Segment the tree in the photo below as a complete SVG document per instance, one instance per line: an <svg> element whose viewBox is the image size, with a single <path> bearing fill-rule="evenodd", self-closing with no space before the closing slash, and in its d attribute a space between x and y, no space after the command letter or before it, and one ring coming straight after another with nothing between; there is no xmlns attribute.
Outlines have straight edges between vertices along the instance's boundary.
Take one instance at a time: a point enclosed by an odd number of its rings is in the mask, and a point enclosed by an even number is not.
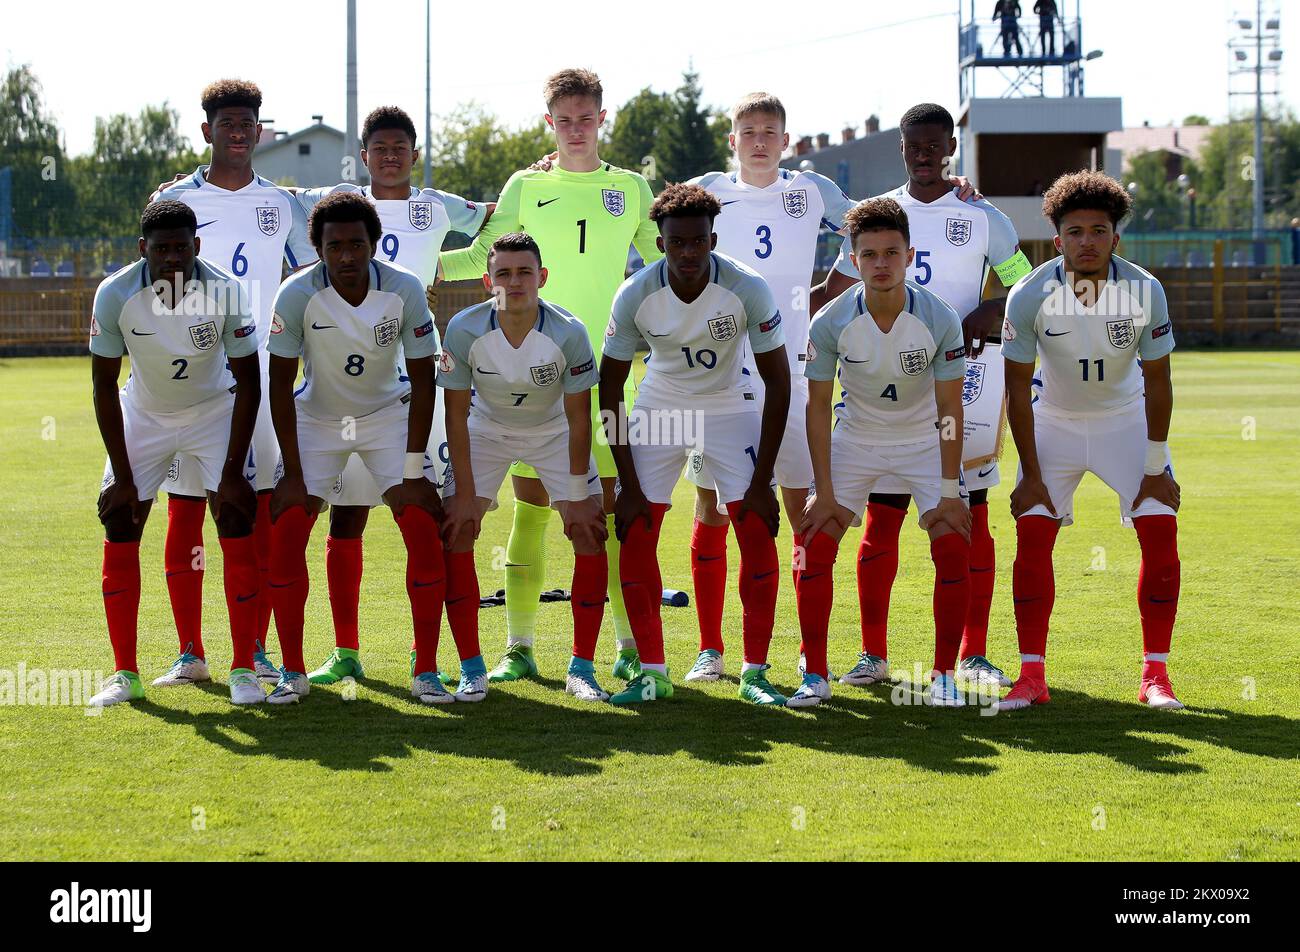
<svg viewBox="0 0 1300 952"><path fill-rule="evenodd" d="M617 109L606 144L602 146L602 155L613 165L642 172L653 188L661 187L664 181L657 152L658 145L663 139L674 116L674 106L669 96L646 87Z"/></svg>
<svg viewBox="0 0 1300 952"><path fill-rule="evenodd" d="M658 169L665 181L681 182L709 171L725 169L729 155L726 134L719 135L720 127L717 123L718 112L701 105L702 94L697 73L689 69L683 74L683 83L672 96L673 114L665 130L657 155L663 155Z"/></svg>
<svg viewBox="0 0 1300 952"><path fill-rule="evenodd" d="M492 201L498 196L505 183L514 172L527 167L554 149L554 138L544 120L539 119L535 125L512 129L502 126L495 115L472 102L457 107L452 113L439 118L431 155L433 185L473 200Z"/></svg>
<svg viewBox="0 0 1300 952"><path fill-rule="evenodd" d="M1184 118L1182 122L1182 126L1207 126L1211 125L1210 120L1205 116L1197 114L1191 114Z"/></svg>
<svg viewBox="0 0 1300 952"><path fill-rule="evenodd" d="M0 208L0 241L40 238L61 233L75 214L75 203L67 160L59 141L59 129L53 117L46 113L39 81L27 65L10 69L0 87L0 169L9 168L11 203L10 208Z"/></svg>
<svg viewBox="0 0 1300 952"><path fill-rule="evenodd" d="M1167 179L1167 153L1160 151L1149 151L1133 156L1125 172L1125 182L1134 186L1133 193L1135 207L1132 227L1136 231L1149 231L1183 227L1191 222L1186 196L1176 183ZM1194 164L1189 162L1184 165L1185 172L1193 183L1199 177Z"/></svg>
<svg viewBox="0 0 1300 952"><path fill-rule="evenodd" d="M1252 194L1254 169L1253 152L1253 121L1241 119L1214 127L1208 136L1199 159L1200 179L1196 184L1206 213L1204 223L1206 227L1243 229L1250 227L1253 208ZM1265 225L1271 228L1288 227L1290 220L1300 214L1300 151L1300 123L1292 112L1286 110L1281 116L1266 123L1264 131L1264 168L1258 172L1263 175L1266 203Z"/></svg>

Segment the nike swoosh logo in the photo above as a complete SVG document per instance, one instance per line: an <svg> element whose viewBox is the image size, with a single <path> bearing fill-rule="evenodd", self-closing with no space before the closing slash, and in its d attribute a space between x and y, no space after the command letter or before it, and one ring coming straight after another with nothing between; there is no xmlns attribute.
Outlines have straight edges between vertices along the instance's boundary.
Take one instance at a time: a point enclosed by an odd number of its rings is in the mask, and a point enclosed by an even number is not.
<svg viewBox="0 0 1300 952"><path fill-rule="evenodd" d="M139 332L133 328L131 332L133 336L154 336L157 332Z"/></svg>
<svg viewBox="0 0 1300 952"><path fill-rule="evenodd" d="M968 570L972 573L986 573L991 572L995 569L991 568L980 568L972 567Z"/></svg>
<svg viewBox="0 0 1300 952"><path fill-rule="evenodd" d="M869 359L857 360L845 357L841 359L847 363L862 363L869 362Z"/></svg>
<svg viewBox="0 0 1300 952"><path fill-rule="evenodd" d="M208 225L212 224L217 222L219 220L210 220L212 221L205 222L197 225L196 230L202 229Z"/></svg>
<svg viewBox="0 0 1300 952"><path fill-rule="evenodd" d="M587 481L588 484L595 482L600 478L598 473L598 475L590 477Z"/></svg>
<svg viewBox="0 0 1300 952"><path fill-rule="evenodd" d="M738 202L740 200L731 200L723 202L722 201L721 205L724 206Z"/></svg>
<svg viewBox="0 0 1300 952"><path fill-rule="evenodd" d="M425 582L417 580L413 580L413 586L417 588L434 586L443 582L443 579L439 579L431 581ZM459 597L456 601L462 600Z"/></svg>
<svg viewBox="0 0 1300 952"><path fill-rule="evenodd" d="M956 584L966 580L958 577L957 579L941 579L941 583L945 585L952 584Z"/></svg>
<svg viewBox="0 0 1300 952"><path fill-rule="evenodd" d="M109 592L104 592L103 595L105 597L110 597L115 595L120 594L126 591L126 589L122 589Z"/></svg>
<svg viewBox="0 0 1300 952"><path fill-rule="evenodd" d="M311 327L316 330L337 328L337 325L320 325L313 321Z"/></svg>
<svg viewBox="0 0 1300 952"><path fill-rule="evenodd" d="M237 603L241 603L245 602L254 598L258 595L258 592L254 592L246 595L237 595Z"/></svg>
<svg viewBox="0 0 1300 952"><path fill-rule="evenodd" d="M806 581L822 577L825 573L810 574L804 573L800 573L800 581Z"/></svg>
<svg viewBox="0 0 1300 952"><path fill-rule="evenodd" d="M718 556L702 556L698 557L697 561L702 562L713 561L722 558L722 556Z"/></svg>
<svg viewBox="0 0 1300 952"><path fill-rule="evenodd" d="M463 600L469 596L460 596L453 599L449 599L445 600L445 605L452 605L457 603Z"/></svg>
<svg viewBox="0 0 1300 952"><path fill-rule="evenodd" d="M603 607L605 603L603 602L593 602L581 601L580 606L584 608L588 608Z"/></svg>
<svg viewBox="0 0 1300 952"><path fill-rule="evenodd" d="M775 574L779 570L771 570L771 571L753 576L753 580L761 580Z"/></svg>
<svg viewBox="0 0 1300 952"><path fill-rule="evenodd" d="M537 207L540 208L550 204L558 200L559 197L544 201L538 200L537 203Z"/></svg>
<svg viewBox="0 0 1300 952"><path fill-rule="evenodd" d="M886 552L879 552L874 554L860 558L859 561L860 564L870 561L883 556L887 554Z"/></svg>
<svg viewBox="0 0 1300 952"><path fill-rule="evenodd" d="M982 478L987 476L993 472L994 468L996 468L996 463L985 470L980 470L977 474L978 477Z"/></svg>
<svg viewBox="0 0 1300 952"><path fill-rule="evenodd" d="M493 375L500 375L500 373L495 371L486 370L480 367L475 367L475 372L486 375L490 374Z"/></svg>
<svg viewBox="0 0 1300 952"><path fill-rule="evenodd" d="M1017 599L1013 598L1013 604L1024 604L1040 600L1040 597L1033 597L1035 598Z"/></svg>
<svg viewBox="0 0 1300 952"><path fill-rule="evenodd" d="M277 583L268 581L269 586L273 588L286 588L290 587L295 584L294 582L286 583Z"/></svg>
<svg viewBox="0 0 1300 952"><path fill-rule="evenodd" d="M168 578L179 575L184 574L188 574L197 571L192 569L190 570L183 570L169 571L165 573L165 577Z"/></svg>
<svg viewBox="0 0 1300 952"><path fill-rule="evenodd" d="M1157 598L1153 596L1150 600L1154 603L1169 603L1176 602L1178 598L1171 598L1165 599Z"/></svg>
<svg viewBox="0 0 1300 952"><path fill-rule="evenodd" d="M1046 329L1045 332L1046 336L1051 337L1059 336L1063 336L1070 333L1071 331L1053 333L1050 329Z"/></svg>

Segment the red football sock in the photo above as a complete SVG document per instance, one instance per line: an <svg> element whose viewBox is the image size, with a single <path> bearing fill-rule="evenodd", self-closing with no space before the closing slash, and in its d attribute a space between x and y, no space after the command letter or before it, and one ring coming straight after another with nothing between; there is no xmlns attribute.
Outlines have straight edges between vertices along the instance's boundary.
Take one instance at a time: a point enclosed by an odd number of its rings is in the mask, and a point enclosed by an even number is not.
<svg viewBox="0 0 1300 952"><path fill-rule="evenodd" d="M105 542L102 569L102 587L108 632L113 649L115 669L138 673L136 653L138 612L140 597L140 583L139 542Z"/></svg>
<svg viewBox="0 0 1300 952"><path fill-rule="evenodd" d="M662 581L657 555L657 545L662 522L668 507L664 504L650 502L651 524L648 528L644 518L637 518L628 529L620 548L619 570L624 603L642 664L665 664L661 613Z"/></svg>
<svg viewBox="0 0 1300 952"><path fill-rule="evenodd" d="M335 633L336 647L359 650L358 628L359 601L363 564L363 542L362 538L342 539L327 535L325 558L328 591Z"/></svg>
<svg viewBox="0 0 1300 952"><path fill-rule="evenodd" d="M752 664L765 664L773 632L775 611L779 585L779 563L775 542L765 523L752 513L740 514L740 501L727 504L741 553L739 587L742 609L743 661Z"/></svg>
<svg viewBox="0 0 1300 952"><path fill-rule="evenodd" d="M723 653L722 621L727 577L727 551L728 523L716 527L695 520L690 544L692 577L695 592L700 651L710 649Z"/></svg>
<svg viewBox="0 0 1300 952"><path fill-rule="evenodd" d="M994 540L989 530L989 510L987 502L971 506L972 525L970 547L970 597L960 650L960 658L987 655L987 636L995 576L996 561Z"/></svg>
<svg viewBox="0 0 1300 952"><path fill-rule="evenodd" d="M935 622L935 643L934 670L947 674L954 670L962 637L962 630L968 612L971 589L969 569L970 545L958 533L950 533L931 540L931 554L936 572L932 606Z"/></svg>
<svg viewBox="0 0 1300 952"><path fill-rule="evenodd" d="M887 660L887 630L891 590L898 568L900 530L908 512L883 504L870 502L867 507L867 522L858 555L857 582L861 616L862 647L865 652Z"/></svg>
<svg viewBox="0 0 1300 952"><path fill-rule="evenodd" d="M803 550L803 541L802 536L796 529L792 533L791 566L792 584L795 588L797 597L797 587L802 565L806 566L806 555ZM801 638L798 652L801 656L805 655L805 646Z"/></svg>
<svg viewBox="0 0 1300 952"><path fill-rule="evenodd" d="M304 613L309 589L309 578L306 560L306 549L316 518L315 514L309 516L300 506L294 506L281 514L272 527L271 569L268 582L268 589L273 603L278 637L281 648L283 668L293 672L307 673L303 652Z"/></svg>
<svg viewBox="0 0 1300 952"><path fill-rule="evenodd" d="M415 505L407 505L399 516L394 516L407 550L406 587L411 606L416 656L415 674L435 672L439 633L445 599L449 596L450 582L437 522L429 512ZM456 623L449 606L448 613L458 644L461 637L456 631ZM477 607L477 582L475 578L473 607L476 621ZM467 553L470 557L470 571L473 572L472 553ZM472 635L477 645L477 630ZM358 558L358 578L360 569Z"/></svg>
<svg viewBox="0 0 1300 952"><path fill-rule="evenodd" d="M459 657L463 661L481 654L478 629L480 590L474 559L474 552L464 552L446 553L447 583L446 612Z"/></svg>
<svg viewBox="0 0 1300 952"><path fill-rule="evenodd" d="M1174 515L1148 515L1133 519L1141 547L1141 561L1138 585L1138 600L1142 626L1145 653L1162 654L1169 652L1176 615L1180 588L1180 563L1177 547L1177 521Z"/></svg>
<svg viewBox="0 0 1300 952"><path fill-rule="evenodd" d="M1013 599L1020 652L1024 654L1045 656L1049 622L1055 595L1052 552L1060 526L1057 521L1044 516L1021 516L1017 521L1017 549L1013 567Z"/></svg>
<svg viewBox="0 0 1300 952"><path fill-rule="evenodd" d="M833 602L834 576L834 564L837 557L839 542L824 532L818 532L806 549L803 569L798 574L796 581L796 597L806 671L828 677L828 661L827 657L828 625Z"/></svg>
<svg viewBox="0 0 1300 952"><path fill-rule="evenodd" d="M270 569L272 550L272 526L270 514L271 492L262 492L257 495L257 508L253 536L256 549L257 561L262 583L262 591L269 592ZM258 639L265 647L273 610L273 598L261 598L259 602L259 612L257 634Z"/></svg>
<svg viewBox="0 0 1300 952"><path fill-rule="evenodd" d="M189 652L199 657L205 657L202 636L202 592L205 558L203 547L203 524L207 505L204 500L169 497L167 525L164 550L166 582L181 653Z"/></svg>
<svg viewBox="0 0 1300 952"><path fill-rule="evenodd" d="M233 647L231 669L241 668L252 669L262 593L260 588L261 576L257 562L255 541L251 535L240 538L220 538L219 542L223 553L223 579Z"/></svg>
<svg viewBox="0 0 1300 952"><path fill-rule="evenodd" d="M571 587L571 606L574 626L573 655L589 661L593 660L603 618L608 581L608 556L603 553L575 556L574 572Z"/></svg>

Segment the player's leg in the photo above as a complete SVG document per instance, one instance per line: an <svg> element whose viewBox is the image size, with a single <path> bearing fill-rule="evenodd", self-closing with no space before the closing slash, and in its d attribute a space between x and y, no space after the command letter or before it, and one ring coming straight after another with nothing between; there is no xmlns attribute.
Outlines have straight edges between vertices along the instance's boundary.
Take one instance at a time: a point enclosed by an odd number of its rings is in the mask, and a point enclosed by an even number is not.
<svg viewBox="0 0 1300 952"><path fill-rule="evenodd" d="M933 705L947 707L965 706L954 676L970 595L970 543L944 523L936 521L940 492L941 463L938 446L934 445L926 452L907 462L909 481L921 515L920 523L929 535L931 556L935 569L932 603L935 629L935 648L927 699Z"/></svg>
<svg viewBox="0 0 1300 952"><path fill-rule="evenodd" d="M345 677L359 678L365 676L359 657L359 603L363 564L363 535L368 522L370 508L381 503L381 494L372 476L355 452L348 456L342 473L329 493L329 529L326 541L325 562L327 586L335 637L335 647L322 664L307 674L313 684L333 684Z"/></svg>
<svg viewBox="0 0 1300 952"><path fill-rule="evenodd" d="M546 532L551 516L550 500L534 470L525 464L516 463L510 470L515 498L511 531L507 542L505 576L505 600L507 627L507 651L489 676L491 681L510 681L537 674L533 650L540 596L545 582Z"/></svg>
<svg viewBox="0 0 1300 952"><path fill-rule="evenodd" d="M168 672L153 681L154 686L181 686L209 680L202 634L202 594L206 554L203 542L203 525L206 514L206 500L202 494L195 496L169 492L167 502L167 526L164 544L164 565L168 593L179 642L178 657ZM173 461L173 466L179 468L181 461L179 457ZM193 465L193 460L186 460L186 465Z"/></svg>
<svg viewBox="0 0 1300 952"><path fill-rule="evenodd" d="M695 663L685 677L685 681L715 681L723 674L723 653L722 620L727 578L727 539L730 522L725 512L719 512L717 495L701 453L693 451L686 469L687 478L696 488L694 519L690 546L691 570L699 632L699 654Z"/></svg>
<svg viewBox="0 0 1300 952"><path fill-rule="evenodd" d="M1014 710L1048 702L1050 698L1045 675L1045 658L1050 618L1055 598L1053 550L1060 527L1071 524L1074 493L1086 470L1086 446L1079 438L1077 425L1038 413L1035 418L1035 439L1042 478L1056 513L1054 517L1044 506L1037 506L1020 516L1016 523L1017 546L1013 567L1013 601L1021 661L1020 673L1010 692L998 704L998 710Z"/></svg>
<svg viewBox="0 0 1300 952"><path fill-rule="evenodd" d="M856 577L860 609L861 653L855 665L840 679L842 683L863 686L885 680L888 676L888 619L893 585L898 569L899 538L911 498L906 492L873 492L868 497L864 533L859 547L856 568Z"/></svg>
<svg viewBox="0 0 1300 952"><path fill-rule="evenodd" d="M654 445L634 444L630 447L638 479L650 509L649 518L637 518L627 529L620 548L620 583L639 661L637 672L624 689L610 696L613 704L631 704L671 697L673 692L665 658L661 612L662 584L657 548L663 518L671 504L672 493L688 453L686 446L665 441ZM629 414L643 412L634 408Z"/></svg>
<svg viewBox="0 0 1300 952"><path fill-rule="evenodd" d="M624 601L621 580L621 544L614 530L614 508L617 471L600 415L598 398L593 390L592 398L593 430L592 452L600 478L603 494L607 527L606 552L609 606L615 634L616 656L611 673L615 679L630 681L640 674L639 657L633 632ZM633 406L634 394L629 390L624 396L627 407Z"/></svg>
<svg viewBox="0 0 1300 952"><path fill-rule="evenodd" d="M250 466L246 471L258 495L258 506L254 530L254 538L263 590L267 590L270 575L271 557L271 522L270 511L271 493L276 480L275 472L279 459L279 450L270 413L269 391L269 372L263 363L262 395L250 448ZM263 599L259 610L258 635L254 655L254 669L258 678L264 682L278 683L280 672L266 652L267 638L272 615L272 606L266 603L271 599Z"/></svg>
<svg viewBox="0 0 1300 952"><path fill-rule="evenodd" d="M1117 420L1109 427L1098 424L1089 433L1089 459L1094 462L1093 471L1118 493L1123 518L1131 521L1137 533L1141 554L1137 595L1142 629L1144 658L1138 700L1155 708L1180 709L1184 706L1175 694L1168 677L1167 665L1178 606L1181 568L1177 545L1177 520L1175 510L1151 498L1144 498L1135 510L1132 505L1141 485L1146 449L1146 424L1144 408ZM1172 475L1172 461L1166 454L1166 470Z"/></svg>
<svg viewBox="0 0 1300 952"><path fill-rule="evenodd" d="M1005 687L1012 683L1002 670L987 658L987 636L996 572L996 550L989 524L988 489L1000 481L998 464L994 462L970 470L966 473L972 521L970 547L970 598L959 655L960 661L956 675L958 680Z"/></svg>

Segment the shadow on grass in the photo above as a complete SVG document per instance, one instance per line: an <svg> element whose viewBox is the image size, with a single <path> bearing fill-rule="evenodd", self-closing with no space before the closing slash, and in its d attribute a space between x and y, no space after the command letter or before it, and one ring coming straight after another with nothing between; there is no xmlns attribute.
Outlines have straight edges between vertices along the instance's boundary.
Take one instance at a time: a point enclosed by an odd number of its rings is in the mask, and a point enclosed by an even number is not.
<svg viewBox="0 0 1300 952"><path fill-rule="evenodd" d="M1055 691L1051 705L989 717L975 708L941 710L893 699L920 700L905 681L897 691L883 685L867 690L839 687L832 701L810 710L764 709L678 685L673 699L627 709L578 705L569 699L541 700L516 693L510 685L497 686L483 703L421 707L403 687L370 679L357 685L352 701L336 688L316 689L304 702L284 708L261 707L196 713L146 702L132 706L142 713L194 731L201 738L231 752L314 762L330 769L388 771L390 759L408 756L414 751L507 761L528 772L555 776L599 774L605 760L619 754L668 755L683 751L706 765L760 765L775 745L792 745L812 751L896 761L935 772L979 777L996 773L1004 747L1040 754L1094 754L1152 774L1201 773L1206 768L1180 759L1194 742L1276 759L1300 759L1300 721L1273 715L1253 715L1214 709L1167 712L1065 690ZM541 684L562 691L561 682L549 679Z"/></svg>

